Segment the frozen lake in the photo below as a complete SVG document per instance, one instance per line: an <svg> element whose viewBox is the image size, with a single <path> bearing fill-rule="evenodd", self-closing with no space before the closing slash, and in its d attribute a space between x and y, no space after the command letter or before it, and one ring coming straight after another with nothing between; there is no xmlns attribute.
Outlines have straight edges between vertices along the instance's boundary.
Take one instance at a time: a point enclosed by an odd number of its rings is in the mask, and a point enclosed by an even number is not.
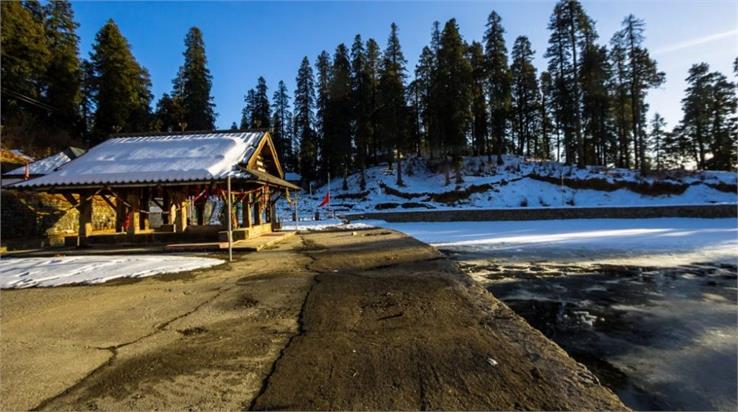
<svg viewBox="0 0 738 412"><path fill-rule="evenodd" d="M463 269L575 358L585 364L629 406L639 410L736 410L738 328L736 276L738 253L738 231L735 219L670 219L635 220L611 219L505 222L380 223L435 245L460 263Z"/></svg>

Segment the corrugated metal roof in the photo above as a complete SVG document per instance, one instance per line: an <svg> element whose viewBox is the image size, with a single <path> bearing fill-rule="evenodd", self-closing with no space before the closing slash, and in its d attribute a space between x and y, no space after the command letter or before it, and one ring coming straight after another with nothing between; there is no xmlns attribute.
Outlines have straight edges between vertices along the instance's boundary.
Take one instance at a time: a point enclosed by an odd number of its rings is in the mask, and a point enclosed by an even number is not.
<svg viewBox="0 0 738 412"><path fill-rule="evenodd" d="M73 147L69 147L63 151L36 161L29 163L29 175L34 176L46 175L52 172L67 163L85 153L84 149ZM4 176L24 176L27 168L23 166L5 173Z"/></svg>
<svg viewBox="0 0 738 412"><path fill-rule="evenodd" d="M119 184L213 180L225 177L229 174L233 177L242 174L233 169L238 163L247 163L266 132L218 132L207 133L152 135L112 138L90 149L87 153L68 163L63 167L44 176L15 184L14 187L72 186L98 184Z"/></svg>

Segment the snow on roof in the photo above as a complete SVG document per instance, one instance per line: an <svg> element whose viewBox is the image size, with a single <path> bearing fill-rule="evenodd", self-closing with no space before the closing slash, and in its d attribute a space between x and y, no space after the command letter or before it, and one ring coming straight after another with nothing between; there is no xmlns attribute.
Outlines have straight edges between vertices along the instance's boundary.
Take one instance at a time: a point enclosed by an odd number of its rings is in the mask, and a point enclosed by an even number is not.
<svg viewBox="0 0 738 412"><path fill-rule="evenodd" d="M113 184L129 183L193 181L221 178L232 172L235 165L248 162L265 133L261 132L215 132L171 135L146 135L131 137L112 138L90 149L87 153L48 175L16 184L15 187L32 187L60 185Z"/></svg>
<svg viewBox="0 0 738 412"><path fill-rule="evenodd" d="M49 174L58 168L85 153L86 152L82 149L74 147L69 147L68 149L42 159L29 163L29 175L34 176ZM6 176L24 176L26 167L22 166L3 174Z"/></svg>
<svg viewBox="0 0 738 412"><path fill-rule="evenodd" d="M27 155L20 150L16 149L13 149L9 151L19 157L27 161L32 161L35 159L32 157Z"/></svg>

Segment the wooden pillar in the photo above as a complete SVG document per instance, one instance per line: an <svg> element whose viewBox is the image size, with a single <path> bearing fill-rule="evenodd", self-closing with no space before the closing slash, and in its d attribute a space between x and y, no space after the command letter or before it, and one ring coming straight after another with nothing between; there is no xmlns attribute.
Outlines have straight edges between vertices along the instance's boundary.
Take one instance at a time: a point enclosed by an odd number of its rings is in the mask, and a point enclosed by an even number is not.
<svg viewBox="0 0 738 412"><path fill-rule="evenodd" d="M139 215L139 226L140 230L145 231L149 229L150 227L149 211L150 207L150 188L143 188L139 191L141 192L139 207L140 210Z"/></svg>
<svg viewBox="0 0 738 412"><path fill-rule="evenodd" d="M169 193L164 187L162 197L163 197L162 210L162 224L169 224L173 222L174 215L172 212L173 208Z"/></svg>
<svg viewBox="0 0 738 412"><path fill-rule="evenodd" d="M93 229L92 221L93 209L93 203L91 197L91 193L88 191L81 191L78 209L79 213L79 236L82 238L92 235Z"/></svg>
<svg viewBox="0 0 738 412"><path fill-rule="evenodd" d="M132 189L127 192L126 200L131 206L131 218L128 226L127 233L131 235L139 233L140 229L140 190L136 189Z"/></svg>
<svg viewBox="0 0 738 412"><path fill-rule="evenodd" d="M249 228L253 225L252 194L250 193L243 199L242 218L244 227Z"/></svg>
<svg viewBox="0 0 738 412"><path fill-rule="evenodd" d="M173 196L173 205L171 209L174 217L173 221L174 227L174 231L180 233L185 231L187 227L187 222L188 202L187 198L185 194L181 192L175 192Z"/></svg>
<svg viewBox="0 0 738 412"><path fill-rule="evenodd" d="M126 195L125 191L117 191L115 200L116 204L116 232L120 233L124 231L123 227L125 223L126 217L126 207L122 199L124 199Z"/></svg>
<svg viewBox="0 0 738 412"><path fill-rule="evenodd" d="M256 214L257 212L256 223L258 225L262 225L264 222L263 214L263 210L261 198L255 202Z"/></svg>

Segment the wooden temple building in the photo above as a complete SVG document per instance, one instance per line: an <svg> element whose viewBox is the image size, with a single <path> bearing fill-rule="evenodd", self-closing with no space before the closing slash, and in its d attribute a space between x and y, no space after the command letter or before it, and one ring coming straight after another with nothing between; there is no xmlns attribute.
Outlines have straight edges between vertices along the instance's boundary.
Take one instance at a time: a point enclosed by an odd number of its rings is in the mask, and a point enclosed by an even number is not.
<svg viewBox="0 0 738 412"><path fill-rule="evenodd" d="M256 237L272 230L276 219L275 201L291 189L299 190L298 186L286 181L275 147L267 131L217 131L165 134L123 135L110 138L50 173L13 184L13 189L61 194L79 213L79 232L73 236L65 236L65 243L69 245L72 237L79 243L144 242L228 241L224 220L231 221L233 241ZM93 227L93 206L103 202L93 202L94 198L103 199L105 205L114 211L115 229L97 230ZM155 229L150 223L154 208L161 215L161 221ZM230 219L216 219L225 214L229 193L232 206ZM217 217L206 220L205 205L209 201L211 214Z"/></svg>

